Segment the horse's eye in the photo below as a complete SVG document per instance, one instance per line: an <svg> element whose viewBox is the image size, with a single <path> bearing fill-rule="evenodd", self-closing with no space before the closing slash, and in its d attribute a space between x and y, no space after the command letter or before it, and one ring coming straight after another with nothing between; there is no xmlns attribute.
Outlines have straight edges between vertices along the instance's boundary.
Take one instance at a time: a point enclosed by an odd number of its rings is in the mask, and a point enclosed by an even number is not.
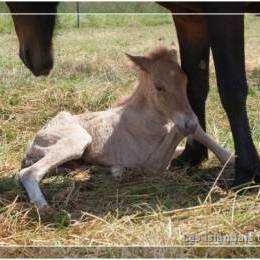
<svg viewBox="0 0 260 260"><path fill-rule="evenodd" d="M156 87L157 91L164 92L165 90L166 89L162 86L163 85L155 84L155 89Z"/></svg>

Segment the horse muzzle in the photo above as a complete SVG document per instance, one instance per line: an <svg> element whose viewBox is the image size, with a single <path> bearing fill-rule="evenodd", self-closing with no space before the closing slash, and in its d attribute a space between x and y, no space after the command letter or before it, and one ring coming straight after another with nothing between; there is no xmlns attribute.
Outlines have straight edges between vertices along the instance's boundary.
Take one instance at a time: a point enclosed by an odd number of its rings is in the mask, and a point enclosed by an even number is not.
<svg viewBox="0 0 260 260"><path fill-rule="evenodd" d="M27 68L31 70L31 71L35 76L39 76L43 75L45 76L49 74L53 67L53 57L51 49L47 52L39 50L35 50L33 51L29 48L25 46L24 46L20 48L19 56Z"/></svg>

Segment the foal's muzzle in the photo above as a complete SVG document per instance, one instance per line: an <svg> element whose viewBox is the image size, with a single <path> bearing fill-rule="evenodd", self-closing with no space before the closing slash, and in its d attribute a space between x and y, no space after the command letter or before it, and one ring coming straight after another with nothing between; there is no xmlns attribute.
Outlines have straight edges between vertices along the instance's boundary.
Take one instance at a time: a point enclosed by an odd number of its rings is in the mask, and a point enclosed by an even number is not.
<svg viewBox="0 0 260 260"><path fill-rule="evenodd" d="M196 116L194 115L190 116L180 115L175 121L176 126L180 132L183 136L187 136L195 133L196 130L198 126L198 120Z"/></svg>

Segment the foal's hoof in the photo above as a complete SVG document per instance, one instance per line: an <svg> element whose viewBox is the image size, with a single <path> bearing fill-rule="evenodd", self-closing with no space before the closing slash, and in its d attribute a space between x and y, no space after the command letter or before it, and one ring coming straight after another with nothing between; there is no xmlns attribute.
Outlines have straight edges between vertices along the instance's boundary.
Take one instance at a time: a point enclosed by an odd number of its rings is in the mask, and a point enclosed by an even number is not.
<svg viewBox="0 0 260 260"><path fill-rule="evenodd" d="M48 222L52 219L54 215L55 217L56 211L48 205L42 206L43 207L38 207L35 205L32 210L32 216L40 221L44 222L48 221Z"/></svg>
<svg viewBox="0 0 260 260"><path fill-rule="evenodd" d="M57 227L68 226L71 222L71 216L66 211L62 210L57 210L47 205L41 208L37 208L38 216L39 219L40 217L41 222L45 223L49 223L53 224Z"/></svg>
<svg viewBox="0 0 260 260"><path fill-rule="evenodd" d="M51 207L49 205L45 205L45 206L40 207L42 208L37 208L37 212L38 211L40 215L51 215L55 214L55 210Z"/></svg>

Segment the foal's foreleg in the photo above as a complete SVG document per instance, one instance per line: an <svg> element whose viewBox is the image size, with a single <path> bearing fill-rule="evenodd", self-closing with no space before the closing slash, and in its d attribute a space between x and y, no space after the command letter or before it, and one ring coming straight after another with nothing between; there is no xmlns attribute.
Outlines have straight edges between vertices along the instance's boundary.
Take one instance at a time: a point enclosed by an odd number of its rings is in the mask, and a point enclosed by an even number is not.
<svg viewBox="0 0 260 260"><path fill-rule="evenodd" d="M235 161L235 159L233 155L218 144L206 134L200 126L199 125L196 131L192 136L194 139L204 145L214 153L223 165L228 162L229 165L233 165Z"/></svg>
<svg viewBox="0 0 260 260"><path fill-rule="evenodd" d="M18 175L20 180L27 192L31 202L35 203L38 208L42 208L48 206L48 204L43 195L40 189L38 182L43 178L46 173L55 168L63 164L68 161L81 158L87 146L87 145L91 143L91 136L87 133L83 136L81 135L79 139L73 138L63 138L57 141L55 145L49 147L48 152L44 157L31 166L24 169L20 171Z"/></svg>

